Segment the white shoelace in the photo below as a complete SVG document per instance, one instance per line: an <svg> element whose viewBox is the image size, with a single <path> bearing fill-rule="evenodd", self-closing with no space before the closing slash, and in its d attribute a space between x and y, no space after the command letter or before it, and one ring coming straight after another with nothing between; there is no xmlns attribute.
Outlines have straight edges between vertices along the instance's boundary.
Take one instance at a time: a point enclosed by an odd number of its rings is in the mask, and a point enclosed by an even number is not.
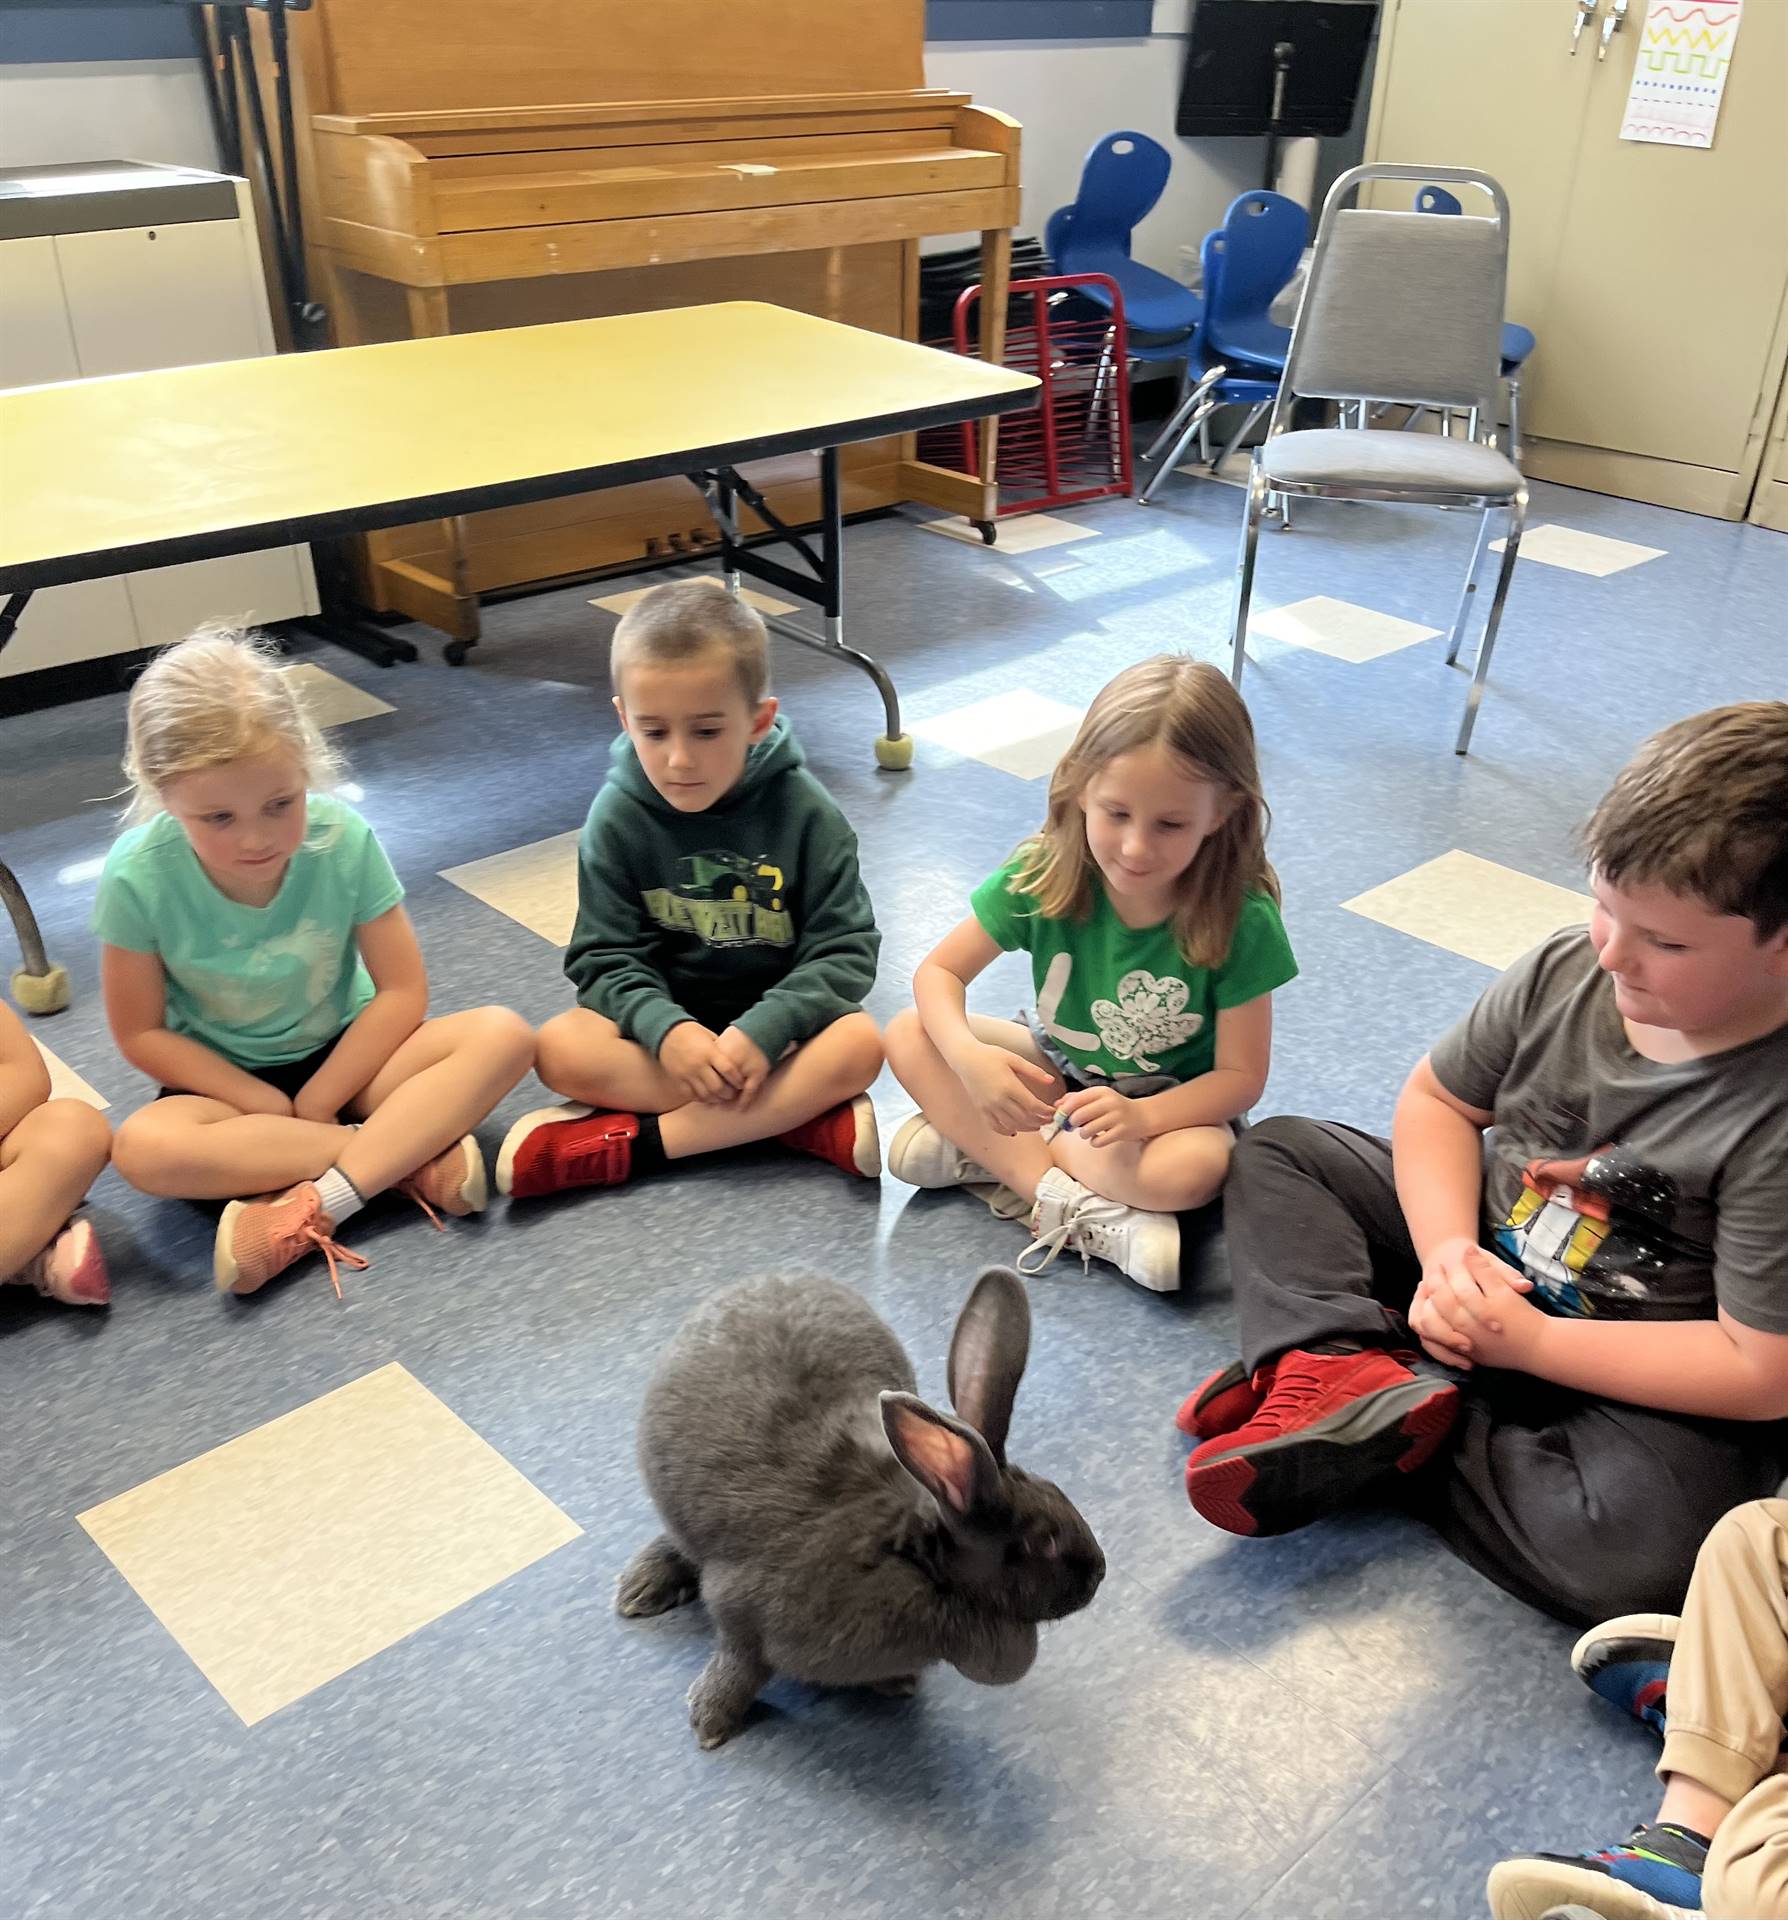
<svg viewBox="0 0 1788 1920"><path fill-rule="evenodd" d="M1084 1201L1064 1214L1056 1226L1034 1240L1016 1260L1017 1271L1027 1274L1042 1274L1063 1250L1080 1254L1084 1272L1090 1271L1090 1261L1095 1256L1119 1265L1118 1251L1124 1226L1133 1210L1113 1200L1089 1193ZM1033 1266L1026 1264L1039 1250L1045 1256Z"/></svg>

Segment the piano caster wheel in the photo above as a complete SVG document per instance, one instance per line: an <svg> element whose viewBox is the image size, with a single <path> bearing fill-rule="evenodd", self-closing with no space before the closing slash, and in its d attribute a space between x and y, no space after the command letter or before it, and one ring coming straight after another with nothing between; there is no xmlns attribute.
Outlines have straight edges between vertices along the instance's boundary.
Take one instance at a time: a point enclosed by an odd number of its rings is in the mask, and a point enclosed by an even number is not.
<svg viewBox="0 0 1788 1920"><path fill-rule="evenodd" d="M997 527L994 522L985 520L973 522L979 532L984 544L991 546L995 544L997 537Z"/></svg>
<svg viewBox="0 0 1788 1920"><path fill-rule="evenodd" d="M903 733L898 738L878 737L874 746L875 757L879 766L885 770L900 771L911 769L914 753L914 741L910 734Z"/></svg>
<svg viewBox="0 0 1788 1920"><path fill-rule="evenodd" d="M454 639L447 642L444 648L444 657L449 665L458 667L463 665L474 643L467 640Z"/></svg>
<svg viewBox="0 0 1788 1920"><path fill-rule="evenodd" d="M19 1006L27 1013L40 1016L62 1011L69 1006L71 997L69 977L64 967L52 963L42 975L28 973L22 967L12 973L10 981L12 993Z"/></svg>

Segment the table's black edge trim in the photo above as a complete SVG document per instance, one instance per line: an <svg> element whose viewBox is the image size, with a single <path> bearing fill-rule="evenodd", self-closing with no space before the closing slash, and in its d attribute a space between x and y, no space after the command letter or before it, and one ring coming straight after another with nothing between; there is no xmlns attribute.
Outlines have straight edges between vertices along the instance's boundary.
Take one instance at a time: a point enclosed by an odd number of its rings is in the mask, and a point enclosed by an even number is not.
<svg viewBox="0 0 1788 1920"><path fill-rule="evenodd" d="M55 559L0 567L0 594L29 591L334 537L607 488L797 452L808 451L1028 410L1037 404L1042 388L1037 384L1010 392L854 420L840 430L799 430L672 453L466 489L108 549Z"/></svg>

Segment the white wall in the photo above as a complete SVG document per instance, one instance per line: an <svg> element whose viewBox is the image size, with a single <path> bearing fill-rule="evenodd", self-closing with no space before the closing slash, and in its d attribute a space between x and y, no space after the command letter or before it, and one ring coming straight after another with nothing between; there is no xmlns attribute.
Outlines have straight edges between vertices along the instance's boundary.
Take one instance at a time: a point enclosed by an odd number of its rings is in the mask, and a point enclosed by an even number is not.
<svg viewBox="0 0 1788 1920"><path fill-rule="evenodd" d="M0 168L104 159L128 159L213 168L218 161L196 58L137 62L0 65Z"/></svg>

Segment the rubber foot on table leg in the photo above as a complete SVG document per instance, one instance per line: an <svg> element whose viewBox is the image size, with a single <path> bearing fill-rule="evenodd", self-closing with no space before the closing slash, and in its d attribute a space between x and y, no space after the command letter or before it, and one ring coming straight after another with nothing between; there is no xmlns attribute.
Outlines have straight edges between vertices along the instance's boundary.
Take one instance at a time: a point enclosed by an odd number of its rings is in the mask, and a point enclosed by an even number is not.
<svg viewBox="0 0 1788 1920"><path fill-rule="evenodd" d="M10 980L12 993L19 1006L29 1014L46 1015L66 1009L70 1005L71 993L67 970L59 965L52 965L41 975L31 974L22 969L14 971Z"/></svg>

